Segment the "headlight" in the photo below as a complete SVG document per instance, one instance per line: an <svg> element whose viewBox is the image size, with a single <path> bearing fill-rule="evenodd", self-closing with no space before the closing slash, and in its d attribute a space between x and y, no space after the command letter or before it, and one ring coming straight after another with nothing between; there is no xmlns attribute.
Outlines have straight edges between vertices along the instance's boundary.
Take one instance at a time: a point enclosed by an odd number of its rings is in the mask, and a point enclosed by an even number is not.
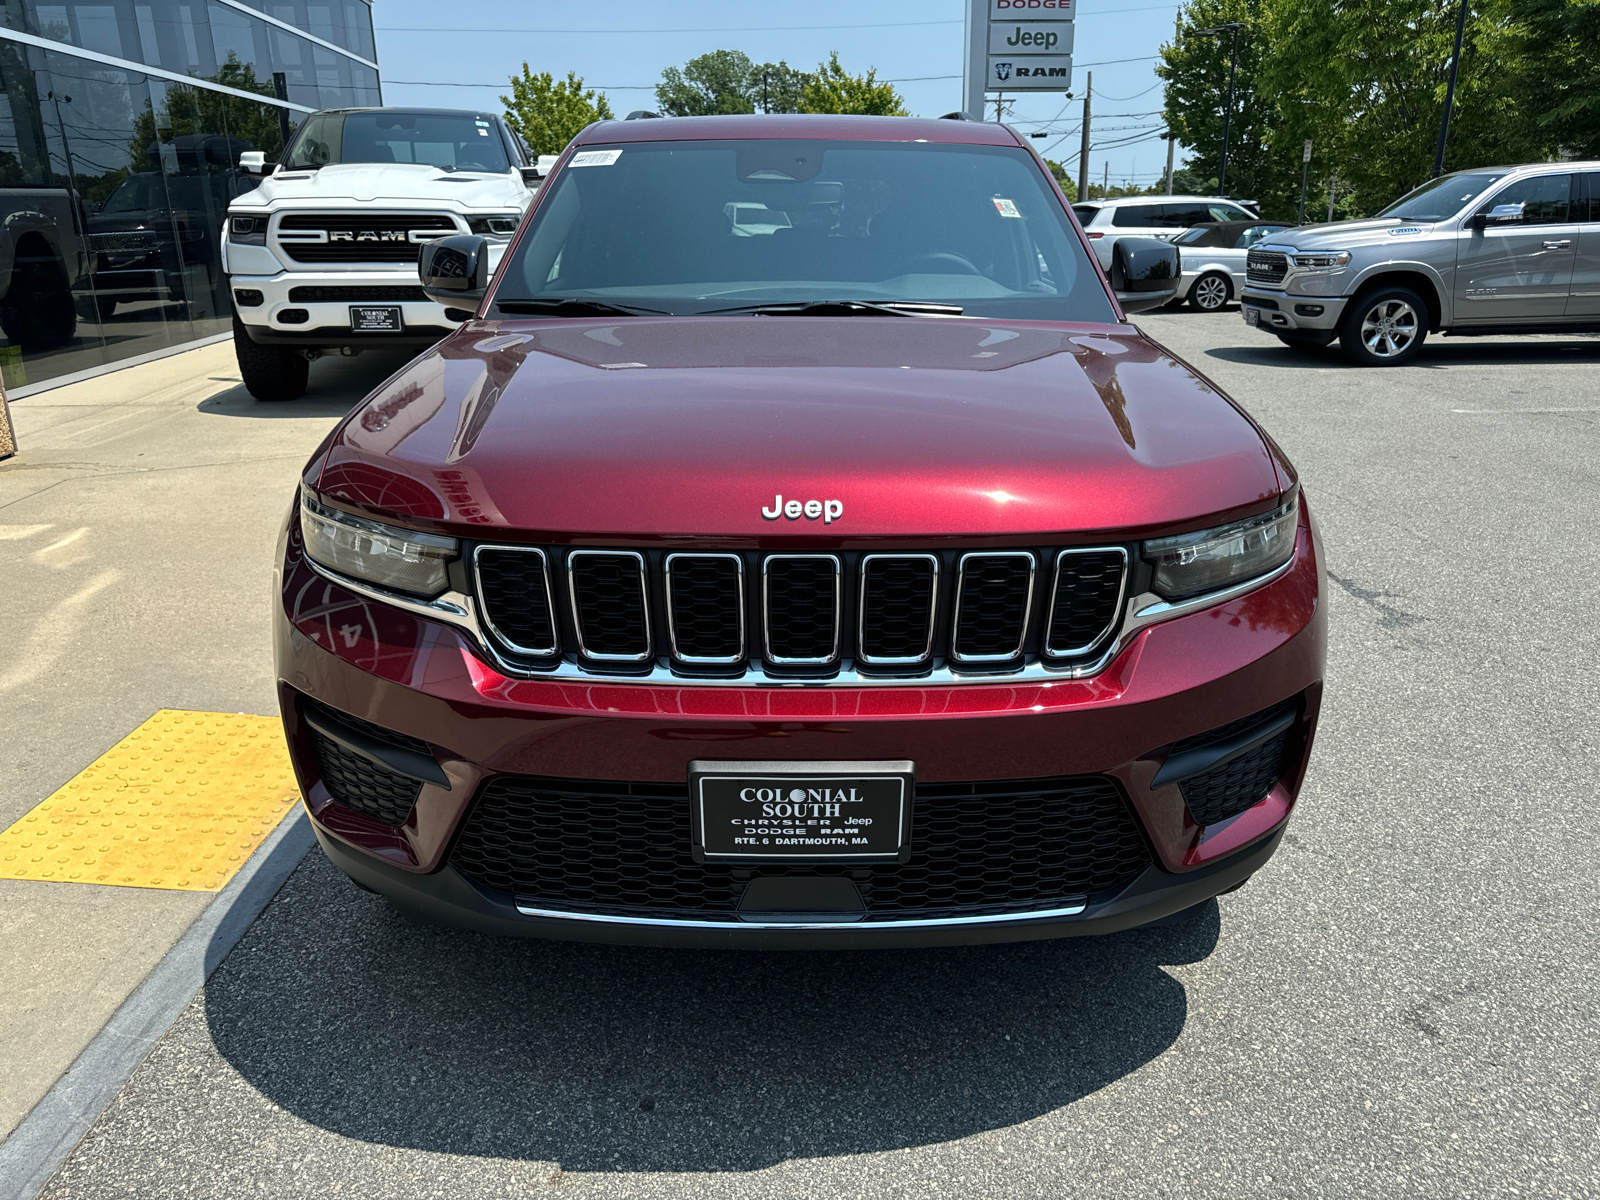
<svg viewBox="0 0 1600 1200"><path fill-rule="evenodd" d="M1264 574L1286 562L1293 554L1298 510L1298 496L1293 500L1266 514L1192 533L1143 542L1143 557L1154 566L1153 590L1168 600L1177 600L1224 588L1234 583Z"/></svg>
<svg viewBox="0 0 1600 1200"><path fill-rule="evenodd" d="M259 245L265 245L266 232L269 218L265 215L232 215L228 220L229 240L237 243Z"/></svg>
<svg viewBox="0 0 1600 1200"><path fill-rule="evenodd" d="M469 217L468 224L472 233L482 236L492 236L507 237L514 233L520 220L520 215L515 214Z"/></svg>
<svg viewBox="0 0 1600 1200"><path fill-rule="evenodd" d="M1296 266L1304 270L1323 271L1337 270L1349 264L1352 256L1350 252L1297 253L1292 256Z"/></svg>
<svg viewBox="0 0 1600 1200"><path fill-rule="evenodd" d="M334 510L302 490L301 524L306 552L314 561L333 571L388 588L427 597L438 595L448 585L447 564L459 554L459 543L453 538L410 531Z"/></svg>

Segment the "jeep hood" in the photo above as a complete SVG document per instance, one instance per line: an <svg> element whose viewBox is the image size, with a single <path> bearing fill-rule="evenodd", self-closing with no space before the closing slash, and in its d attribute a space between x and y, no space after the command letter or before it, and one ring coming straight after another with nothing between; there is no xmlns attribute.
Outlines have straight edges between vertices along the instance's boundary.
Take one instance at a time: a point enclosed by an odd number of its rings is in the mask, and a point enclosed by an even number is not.
<svg viewBox="0 0 1600 1200"><path fill-rule="evenodd" d="M447 172L431 166L412 164L332 164L315 171L289 171L266 177L254 191L244 194L231 203L236 207L293 206L319 206L337 202L378 203L405 208L428 208L452 202L471 208L522 208L526 196L522 186L509 175L465 171Z"/></svg>
<svg viewBox="0 0 1600 1200"><path fill-rule="evenodd" d="M422 528L481 538L507 528L530 540L599 537L755 539L798 535L831 540L1066 533L1151 533L1258 509L1285 487L1256 427L1205 379L1131 327L920 318L680 317L615 320L469 322L387 382L347 418L329 442L317 486L329 499ZM837 520L763 518L779 498L843 505Z"/></svg>

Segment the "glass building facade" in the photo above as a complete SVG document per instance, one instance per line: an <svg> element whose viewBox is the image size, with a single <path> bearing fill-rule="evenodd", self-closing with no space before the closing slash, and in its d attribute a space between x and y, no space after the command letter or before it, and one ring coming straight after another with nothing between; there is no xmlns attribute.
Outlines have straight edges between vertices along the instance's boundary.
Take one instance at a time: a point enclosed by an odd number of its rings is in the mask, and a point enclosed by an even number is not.
<svg viewBox="0 0 1600 1200"><path fill-rule="evenodd" d="M101 0L95 3L0 0L0 372L11 389L231 330L231 306L219 259L219 238L228 201L256 185L236 167L241 152L261 149L270 163L303 116L318 109L381 104L370 4L365 0Z"/></svg>

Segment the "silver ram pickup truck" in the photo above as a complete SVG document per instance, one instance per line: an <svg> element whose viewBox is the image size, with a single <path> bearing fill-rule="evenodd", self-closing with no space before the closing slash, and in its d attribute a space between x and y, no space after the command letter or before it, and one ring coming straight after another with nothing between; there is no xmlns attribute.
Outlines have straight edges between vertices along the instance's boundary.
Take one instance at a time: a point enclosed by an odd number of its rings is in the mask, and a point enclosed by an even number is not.
<svg viewBox="0 0 1600 1200"><path fill-rule="evenodd" d="M1296 228L1269 236L1249 250L1241 306L1245 323L1272 333L1291 347L1321 347L1337 338L1346 354L1362 366L1398 366L1417 355L1430 331L1452 335L1600 331L1600 162L1564 162L1488 168L1445 175L1411 192L1373 218Z"/></svg>

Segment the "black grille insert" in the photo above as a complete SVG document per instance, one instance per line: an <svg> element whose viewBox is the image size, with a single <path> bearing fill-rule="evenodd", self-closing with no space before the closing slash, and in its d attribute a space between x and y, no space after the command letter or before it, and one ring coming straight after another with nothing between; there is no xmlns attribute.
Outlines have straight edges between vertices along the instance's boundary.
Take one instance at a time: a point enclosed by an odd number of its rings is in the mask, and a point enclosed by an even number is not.
<svg viewBox="0 0 1600 1200"><path fill-rule="evenodd" d="M280 246L294 261L310 263L339 262L367 262L416 263L420 253L420 244L409 239L413 230L446 237L458 231L456 224L448 215L409 213L381 214L334 214L287 214L280 218L278 229ZM296 241L290 234L320 232L326 234L326 241Z"/></svg>
<svg viewBox="0 0 1600 1200"><path fill-rule="evenodd" d="M350 750L313 729L308 732L322 782L334 800L388 825L397 826L405 823L418 797L422 785L419 781L382 767L365 756ZM396 736L371 725L337 714L342 719L376 736L380 733Z"/></svg>
<svg viewBox="0 0 1600 1200"><path fill-rule="evenodd" d="M840 561L832 555L774 555L765 560L764 573L767 657L777 664L804 665L826 665L837 659L839 649Z"/></svg>
<svg viewBox="0 0 1600 1200"><path fill-rule="evenodd" d="M1281 252L1251 249L1247 255L1247 280L1251 282L1272 283L1281 282L1287 273L1288 264L1287 255Z"/></svg>
<svg viewBox="0 0 1600 1200"><path fill-rule="evenodd" d="M669 626L674 657L684 662L702 664L733 664L742 660L745 652L743 561L737 554L692 555L674 554L666 557L666 570Z"/></svg>
<svg viewBox="0 0 1600 1200"><path fill-rule="evenodd" d="M1068 898L1109 891L1125 884L1151 863L1147 847L1116 785L1103 776L925 785L916 787L910 862L866 867L831 866L761 867L761 874L848 874L856 880L867 906L869 919L962 915L1049 908ZM751 870L727 864L694 863L690 850L688 785L566 780L501 775L487 783L466 820L450 861L481 885L554 909L632 914L733 913Z"/></svg>
<svg viewBox="0 0 1600 1200"><path fill-rule="evenodd" d="M608 661L642 662L652 655L646 593L647 586L643 556L635 552L575 551L568 555L568 573L573 612L582 654L592 658Z"/></svg>
<svg viewBox="0 0 1600 1200"><path fill-rule="evenodd" d="M957 599L953 658L961 662L1004 662L1020 656L1027 626L1033 586L1034 556L1027 552L962 555Z"/></svg>
<svg viewBox="0 0 1600 1200"><path fill-rule="evenodd" d="M861 612L856 655L865 663L877 665L915 664L931 658L938 575L938 559L931 554L911 555L868 555L861 561Z"/></svg>
<svg viewBox="0 0 1600 1200"><path fill-rule="evenodd" d="M420 287L402 286L300 286L289 289L288 300L293 303L352 302L403 302L424 301L429 299Z"/></svg>
<svg viewBox="0 0 1600 1200"><path fill-rule="evenodd" d="M1066 657L1088 653L1097 647L1116 625L1128 559L1122 550L1067 550L1058 555L1050 619L1045 649L1051 656Z"/></svg>
<svg viewBox="0 0 1600 1200"><path fill-rule="evenodd" d="M494 634L510 648L519 653L541 656L554 654L558 647L548 576L548 562L544 552L536 548L479 547L475 554L478 589L486 620Z"/></svg>

